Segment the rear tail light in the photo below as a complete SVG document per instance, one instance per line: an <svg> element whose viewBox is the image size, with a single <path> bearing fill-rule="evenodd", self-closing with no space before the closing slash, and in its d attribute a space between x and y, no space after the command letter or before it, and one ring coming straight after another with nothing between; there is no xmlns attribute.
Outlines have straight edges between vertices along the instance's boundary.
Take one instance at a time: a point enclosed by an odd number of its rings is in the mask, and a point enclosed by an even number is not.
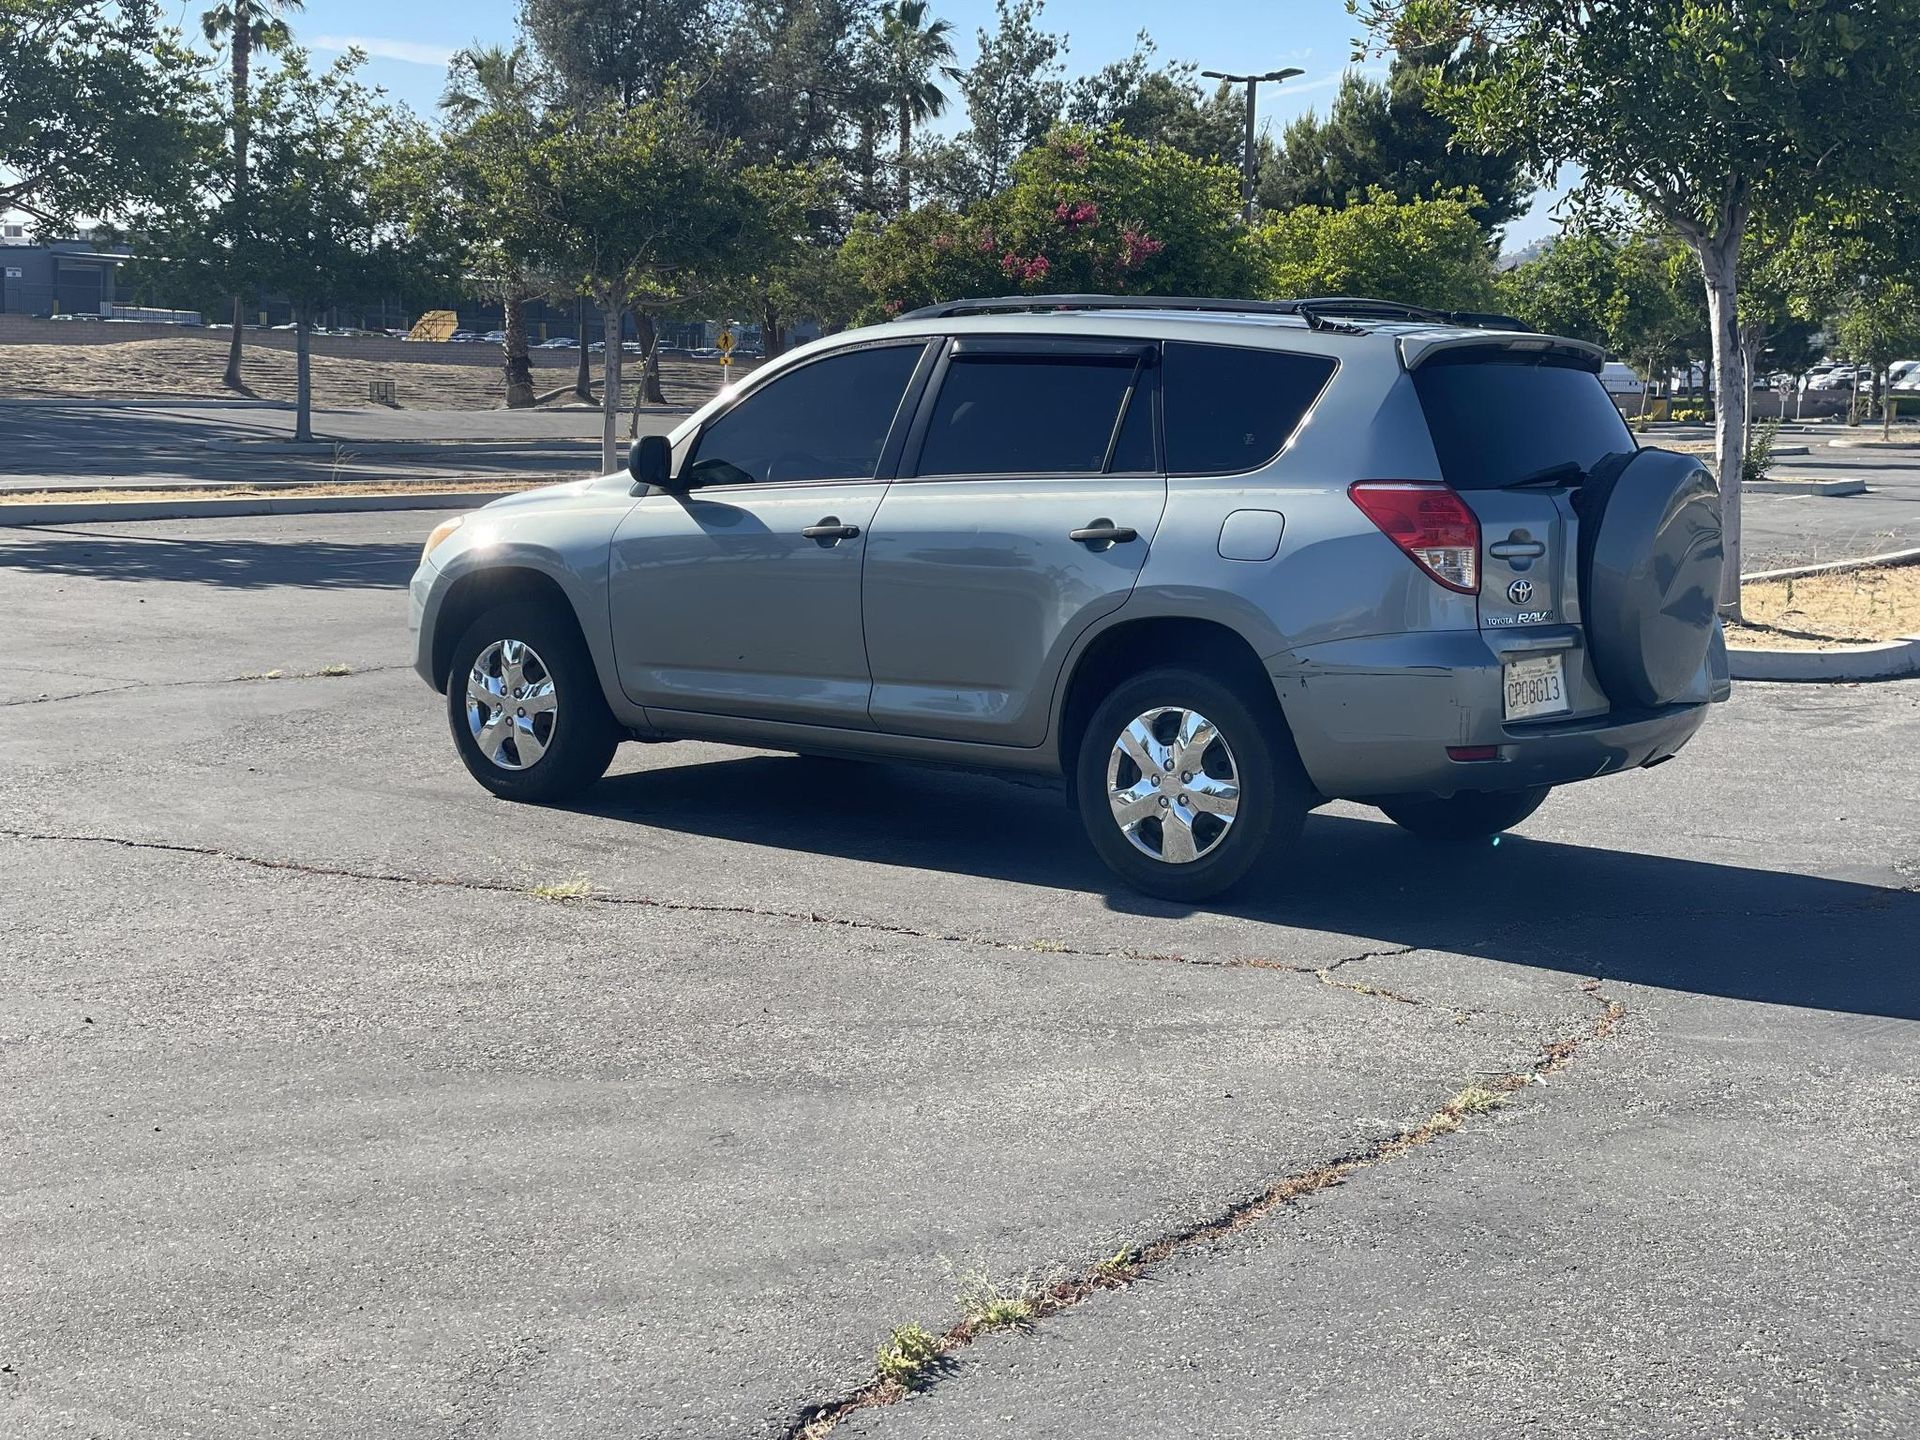
<svg viewBox="0 0 1920 1440"><path fill-rule="evenodd" d="M1424 571L1444 587L1461 593L1478 594L1478 563L1480 536L1477 518L1458 494L1444 484L1433 482L1365 481L1354 483L1348 493L1356 505Z"/></svg>

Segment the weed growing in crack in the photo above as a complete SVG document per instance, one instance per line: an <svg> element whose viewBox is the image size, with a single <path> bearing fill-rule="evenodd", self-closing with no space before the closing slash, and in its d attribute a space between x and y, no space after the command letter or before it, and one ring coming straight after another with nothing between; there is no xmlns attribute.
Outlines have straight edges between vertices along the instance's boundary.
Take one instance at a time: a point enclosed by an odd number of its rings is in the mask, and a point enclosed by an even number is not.
<svg viewBox="0 0 1920 1440"><path fill-rule="evenodd" d="M911 1322L894 1330L875 1352L875 1369L882 1383L912 1391L924 1384L940 1353L940 1340L919 1324Z"/></svg>
<svg viewBox="0 0 1920 1440"><path fill-rule="evenodd" d="M1449 1101L1446 1110L1462 1116L1483 1115L1507 1104L1507 1097L1504 1093L1478 1085L1470 1085L1459 1092Z"/></svg>
<svg viewBox="0 0 1920 1440"><path fill-rule="evenodd" d="M984 1270L965 1274L958 1278L957 1300L966 1326L972 1332L1028 1328L1035 1318L1037 1293L1029 1277L1024 1277L1010 1289L1003 1289Z"/></svg>
<svg viewBox="0 0 1920 1440"><path fill-rule="evenodd" d="M340 678L349 676L353 673L350 667L341 663L331 663L323 667L315 673L319 676L327 678Z"/></svg>
<svg viewBox="0 0 1920 1440"><path fill-rule="evenodd" d="M530 887L526 892L533 898L544 901L561 902L592 897L594 886L583 876L577 876L569 880Z"/></svg>
<svg viewBox="0 0 1920 1440"><path fill-rule="evenodd" d="M1130 1246L1124 1246L1111 1256L1098 1262L1092 1267L1091 1278L1095 1284L1118 1285L1130 1282L1137 1273L1139 1267L1135 1250Z"/></svg>

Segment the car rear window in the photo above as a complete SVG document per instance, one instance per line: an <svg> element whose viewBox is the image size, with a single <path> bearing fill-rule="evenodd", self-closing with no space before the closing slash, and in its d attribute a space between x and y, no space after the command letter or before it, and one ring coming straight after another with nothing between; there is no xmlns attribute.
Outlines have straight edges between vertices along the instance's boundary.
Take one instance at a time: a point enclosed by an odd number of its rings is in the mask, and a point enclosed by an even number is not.
<svg viewBox="0 0 1920 1440"><path fill-rule="evenodd" d="M1164 410L1168 466L1172 474L1220 474L1245 472L1267 464L1287 444L1337 367L1330 358L1270 350L1171 341L1165 346L1163 370Z"/></svg>
<svg viewBox="0 0 1920 1440"><path fill-rule="evenodd" d="M1458 357L1439 355L1414 371L1414 384L1430 430L1444 479L1456 490L1500 489L1570 462L1588 471L1608 454L1634 450L1633 437L1597 375L1585 369L1532 354L1474 351Z"/></svg>

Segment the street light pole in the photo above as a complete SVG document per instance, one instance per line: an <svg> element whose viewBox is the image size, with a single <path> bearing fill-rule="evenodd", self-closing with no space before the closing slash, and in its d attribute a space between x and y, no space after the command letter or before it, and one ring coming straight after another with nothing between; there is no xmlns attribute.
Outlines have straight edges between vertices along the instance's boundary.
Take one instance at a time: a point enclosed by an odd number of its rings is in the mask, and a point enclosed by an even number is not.
<svg viewBox="0 0 1920 1440"><path fill-rule="evenodd" d="M1255 147L1257 88L1261 82L1280 82L1303 73L1301 69L1292 67L1262 74L1235 74L1211 71L1201 71L1203 77L1246 86L1245 132L1242 183L1243 217L1250 225L1253 215L1256 156Z"/></svg>

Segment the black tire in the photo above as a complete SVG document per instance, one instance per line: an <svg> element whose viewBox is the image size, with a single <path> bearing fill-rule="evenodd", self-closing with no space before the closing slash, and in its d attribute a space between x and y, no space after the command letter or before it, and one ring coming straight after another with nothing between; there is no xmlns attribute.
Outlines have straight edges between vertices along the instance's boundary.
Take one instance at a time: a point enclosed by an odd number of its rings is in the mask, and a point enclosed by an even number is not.
<svg viewBox="0 0 1920 1440"><path fill-rule="evenodd" d="M1190 903L1220 896L1237 886L1278 849L1295 841L1309 807L1277 702L1272 696L1249 696L1239 688L1194 671L1166 667L1145 672L1123 682L1097 707L1082 737L1076 761L1075 795L1082 822L1097 853L1129 887L1159 898ZM1135 719L1160 709L1196 711L1212 723L1231 755L1231 778L1238 787L1237 812L1228 826L1193 813L1198 858L1182 862L1158 858L1137 846L1117 820L1109 796L1109 761L1122 734ZM1168 774L1168 803L1179 803L1177 775ZM1162 843L1153 819L1144 843ZM1130 773L1147 782L1139 767L1120 769L1122 784ZM1208 751L1208 774L1217 762L1218 749Z"/></svg>
<svg viewBox="0 0 1920 1440"><path fill-rule="evenodd" d="M1404 798L1378 802L1378 806L1395 824L1426 841L1455 842L1485 839L1514 827L1536 812L1551 792L1551 787L1537 787L1509 792L1460 792L1451 797Z"/></svg>
<svg viewBox="0 0 1920 1440"><path fill-rule="evenodd" d="M488 790L504 799L531 803L556 803L579 797L604 775L623 736L600 688L596 668L572 616L535 601L518 601L495 606L475 619L453 648L446 688L448 716L456 747L469 772ZM531 649L537 661L528 678L538 678L541 672L552 681L555 709L543 730L535 729L543 751L522 768L507 768L484 753L468 719L468 682L477 660L499 642L518 641ZM519 758L516 751L501 747L510 764Z"/></svg>

